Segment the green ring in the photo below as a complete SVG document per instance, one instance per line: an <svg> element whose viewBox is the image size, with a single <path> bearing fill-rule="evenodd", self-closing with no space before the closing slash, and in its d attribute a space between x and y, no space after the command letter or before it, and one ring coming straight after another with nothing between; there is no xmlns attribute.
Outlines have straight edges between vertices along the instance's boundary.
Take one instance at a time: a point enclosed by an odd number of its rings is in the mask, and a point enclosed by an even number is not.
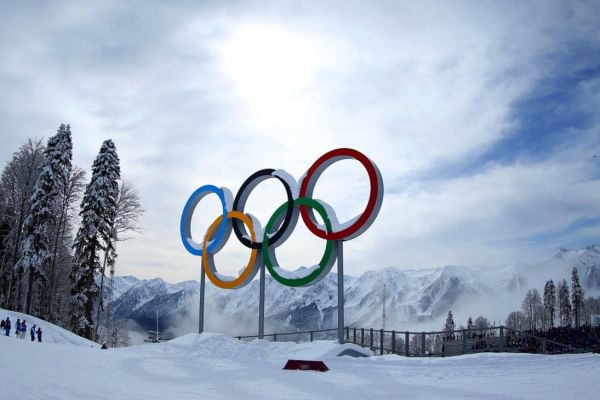
<svg viewBox="0 0 600 400"><path fill-rule="evenodd" d="M333 252L334 244L334 240L327 240L325 251L317 269L305 277L299 278L285 278L276 273L275 268L280 266L273 264L269 256L268 232L271 232L273 225L284 212L287 211L288 203L286 202L279 207L270 218L264 230L264 234L262 244L262 252L264 262L272 277L280 283L286 286L293 287L308 286L312 282L319 279L325 270ZM315 209L325 222L326 231L330 234L333 230L330 220L324 207L314 199L306 198L296 198L293 203L294 207L302 205Z"/></svg>

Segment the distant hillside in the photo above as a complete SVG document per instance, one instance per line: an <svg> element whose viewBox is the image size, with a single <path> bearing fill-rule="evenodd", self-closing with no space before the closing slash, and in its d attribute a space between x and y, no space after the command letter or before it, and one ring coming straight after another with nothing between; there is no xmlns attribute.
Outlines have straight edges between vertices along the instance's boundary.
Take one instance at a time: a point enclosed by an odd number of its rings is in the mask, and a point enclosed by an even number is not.
<svg viewBox="0 0 600 400"><path fill-rule="evenodd" d="M577 266L581 281L588 294L600 293L600 248L591 246L580 250L560 250L553 257L535 264L517 264L501 267L478 267L448 266L440 268L417 270L405 270L392 267L365 272L359 278L345 276L346 324L352 326L381 327L384 296L386 311L386 327L399 330L416 324L436 326L451 308L456 311L457 321L466 320L468 315L484 315L502 322L510 310L519 309L525 291L530 288L542 289L546 279L569 279L572 268ZM134 320L145 329L154 329L158 308L162 330L179 329L193 331L197 320L198 305L198 282L188 281L172 285L160 279L140 280L134 277L117 277L115 283L119 290L112 307L117 318ZM269 329L292 331L335 327L337 322L337 274L332 273L315 285L303 288L292 288L281 285L267 275L266 284L266 324ZM207 308L212 316L206 320L213 323L212 330L239 334L255 332L258 306L258 281L254 281L240 290L220 290L207 283Z"/></svg>

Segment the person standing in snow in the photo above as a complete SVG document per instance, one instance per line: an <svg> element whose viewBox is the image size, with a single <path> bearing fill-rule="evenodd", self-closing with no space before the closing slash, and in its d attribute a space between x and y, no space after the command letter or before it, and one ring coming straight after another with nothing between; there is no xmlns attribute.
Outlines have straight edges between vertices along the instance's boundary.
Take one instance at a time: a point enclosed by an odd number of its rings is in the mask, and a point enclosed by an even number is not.
<svg viewBox="0 0 600 400"><path fill-rule="evenodd" d="M5 327L5 320L1 320L0 323L0 329L2 329L2 331Z"/></svg>
<svg viewBox="0 0 600 400"><path fill-rule="evenodd" d="M7 317L4 327L6 336L10 336L11 325L11 321L10 321L9 317Z"/></svg>
<svg viewBox="0 0 600 400"><path fill-rule="evenodd" d="M15 333L15 334L18 339L21 329L21 323L20 319L17 319Z"/></svg>
<svg viewBox="0 0 600 400"><path fill-rule="evenodd" d="M20 338L24 340L27 332L27 327L26 322L24 319L21 323Z"/></svg>
<svg viewBox="0 0 600 400"><path fill-rule="evenodd" d="M36 325L34 324L30 329L30 333L31 341L34 342L35 340Z"/></svg>
<svg viewBox="0 0 600 400"><path fill-rule="evenodd" d="M42 343L42 332L41 327L38 327L36 334L37 333L38 342Z"/></svg>

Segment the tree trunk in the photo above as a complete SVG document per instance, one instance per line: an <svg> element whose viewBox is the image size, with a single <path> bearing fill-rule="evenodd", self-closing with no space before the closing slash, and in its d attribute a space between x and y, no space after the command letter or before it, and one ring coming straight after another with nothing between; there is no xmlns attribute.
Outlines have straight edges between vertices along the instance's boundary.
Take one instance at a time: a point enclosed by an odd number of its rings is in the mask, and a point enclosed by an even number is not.
<svg viewBox="0 0 600 400"><path fill-rule="evenodd" d="M100 314L103 307L103 290L105 273L105 269L107 261L108 248L110 248L110 239L109 242L104 253L104 257L103 264L101 271L101 279L99 299L99 304L97 310L96 320L96 324L94 336L96 341L98 340L98 334L100 323Z"/></svg>
<svg viewBox="0 0 600 400"><path fill-rule="evenodd" d="M19 291L18 287L20 282L20 275L18 272L17 264L21 238L21 229L23 222L24 217L24 213L25 199L23 199L16 229L16 239L14 244L13 253L11 258L10 271L10 275L8 291L8 295L6 305L8 309L14 309L18 307L18 302L15 303L15 296L12 296L13 285L13 281L15 273L14 273L17 268L17 281L15 284L17 294Z"/></svg>
<svg viewBox="0 0 600 400"><path fill-rule="evenodd" d="M27 314L31 315L31 304L32 300L33 288L35 280L35 274L30 268L28 272L28 285L26 299L25 308L24 313Z"/></svg>
<svg viewBox="0 0 600 400"><path fill-rule="evenodd" d="M89 320L89 324L85 327L83 336L90 340L93 340L93 331L90 325L94 325L93 316L92 317L93 311L94 299L90 297L87 301L85 308L85 317ZM95 260L97 246L97 242L91 245L90 254L88 268L89 268L88 275L88 281L86 286L90 292L94 286Z"/></svg>
<svg viewBox="0 0 600 400"><path fill-rule="evenodd" d="M49 290L47 310L47 316L50 322L56 322L52 312L53 311L53 307L55 288L55 273L57 260L58 256L59 244L60 238L64 237L64 226L67 224L64 221L66 214L66 207L64 203L63 205L60 218L54 245L51 267L50 271L49 284Z"/></svg>

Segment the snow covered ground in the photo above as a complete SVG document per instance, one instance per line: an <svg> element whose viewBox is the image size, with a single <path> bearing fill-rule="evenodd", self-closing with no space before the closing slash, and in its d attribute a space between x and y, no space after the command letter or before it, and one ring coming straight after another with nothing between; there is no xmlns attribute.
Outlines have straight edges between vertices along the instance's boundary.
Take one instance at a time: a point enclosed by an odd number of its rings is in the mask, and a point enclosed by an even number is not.
<svg viewBox="0 0 600 400"><path fill-rule="evenodd" d="M69 344L79 346L96 347L100 347L98 344L76 335L69 331L47 322L29 315L7 310L0 308L0 319L6 320L6 316L10 317L12 327L11 330L11 337L15 339L15 332L17 319L24 320L25 318L28 331L27 330L25 341L30 341L29 330L34 324L42 328L42 340L46 343ZM5 333L3 329L0 336L4 336Z"/></svg>
<svg viewBox="0 0 600 400"><path fill-rule="evenodd" d="M301 344L259 341L245 343L226 336L214 334L189 334L167 343L139 345L121 349L101 350L82 339L68 338L73 334L53 335L59 328L43 323L53 342L37 343L0 335L0 399L112 399L359 399L363 400L384 399L595 399L600 391L600 355L591 354L556 356L501 354L483 354L444 358L409 359L399 356L389 356L362 358L334 357L341 350L334 342L324 341ZM289 358L323 360L330 369L327 373L281 370Z"/></svg>

